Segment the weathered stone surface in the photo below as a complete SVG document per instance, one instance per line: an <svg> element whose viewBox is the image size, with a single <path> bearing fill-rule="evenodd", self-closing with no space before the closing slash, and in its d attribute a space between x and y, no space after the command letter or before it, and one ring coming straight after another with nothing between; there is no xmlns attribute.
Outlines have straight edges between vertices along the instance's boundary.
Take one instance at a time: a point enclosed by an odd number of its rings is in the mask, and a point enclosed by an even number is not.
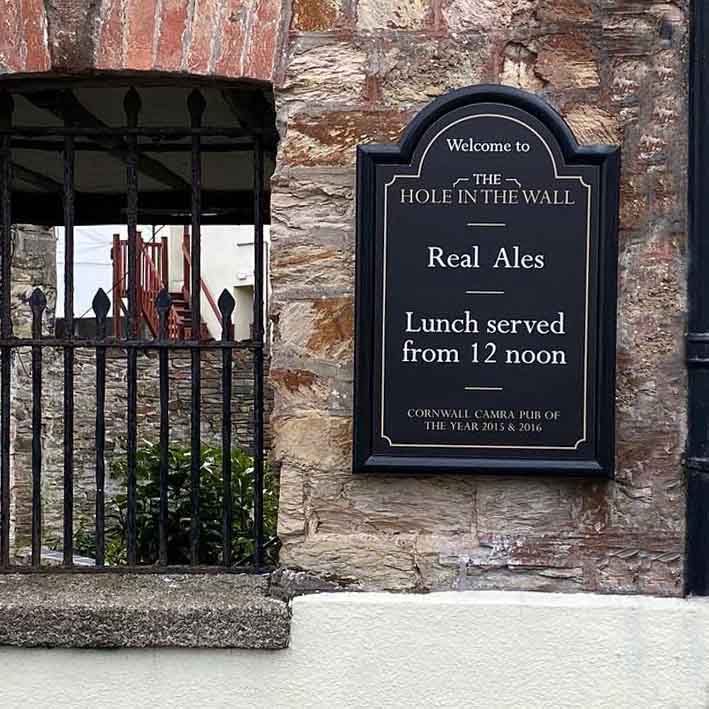
<svg viewBox="0 0 709 709"><path fill-rule="evenodd" d="M333 391L333 385L329 379L306 369L297 369L292 361L289 367L271 369L270 374L271 379L280 389L279 408L276 414L296 414L304 411L328 409L332 407L331 398ZM341 413L348 413L347 408Z"/></svg>
<svg viewBox="0 0 709 709"><path fill-rule="evenodd" d="M318 360L332 361L342 365L349 365L352 353L353 306L351 297L345 296L309 301L301 300L279 307L278 324L278 341L291 352Z"/></svg>
<svg viewBox="0 0 709 709"><path fill-rule="evenodd" d="M269 595L274 598L289 602L295 597L315 593L340 591L343 587L333 581L304 572L300 572L285 568L280 568L271 573Z"/></svg>
<svg viewBox="0 0 709 709"><path fill-rule="evenodd" d="M290 540L285 541L281 551L281 563L286 566L293 566L312 571L349 588L354 586L365 590L375 589L424 590L417 582L418 577L415 565L414 550L415 535L389 535L358 533L344 534L315 534L316 544L291 544ZM372 564L371 559L377 559L378 563Z"/></svg>
<svg viewBox="0 0 709 709"><path fill-rule="evenodd" d="M482 534L539 535L551 528L559 538L582 531L591 534L597 533L607 526L606 483L589 483L582 481L572 481L519 480L512 478L491 480L480 486L477 493L477 525Z"/></svg>
<svg viewBox="0 0 709 709"><path fill-rule="evenodd" d="M477 534L478 521L475 506L476 486L470 478L451 477L446 486L441 486L434 478L418 477L413 479L352 477L336 479L338 509L328 508L333 503L329 477L319 471L313 475L310 493L312 503L319 511L319 530L334 532L343 523L337 521L343 517L363 530L376 530L381 533L406 533L426 535L436 535L440 538ZM350 508L339 515L339 510L345 503Z"/></svg>
<svg viewBox="0 0 709 709"><path fill-rule="evenodd" d="M285 487L281 487L279 491L278 530L279 538L300 542L304 539L306 520L304 485L308 471L307 467L281 460L280 470L282 478L286 483Z"/></svg>
<svg viewBox="0 0 709 709"><path fill-rule="evenodd" d="M315 33L303 35L295 39L290 49L286 67L286 77L281 86L277 98L283 105L297 104L290 109L293 113L305 103L310 102L313 108L332 107L339 105L355 104L364 97L366 89L366 80L367 54L365 50L349 42L329 37L325 34L322 38Z"/></svg>
<svg viewBox="0 0 709 709"><path fill-rule="evenodd" d="M219 37L222 23L227 23L225 4L216 0L208 0L200 2L196 2L192 13L190 33L191 39L185 62L190 72L198 73L201 67L208 66L213 60L214 54L218 51L214 45L215 39Z"/></svg>
<svg viewBox="0 0 709 709"><path fill-rule="evenodd" d="M284 163L290 165L328 166L330 165L354 165L357 145L376 142L385 143L397 142L404 128L413 116L412 112L394 111L373 112L357 111L310 115L297 115L289 125L287 138L282 148L281 157Z"/></svg>
<svg viewBox="0 0 709 709"><path fill-rule="evenodd" d="M155 69L170 71L178 70L182 67L184 50L184 41L187 35L188 25L188 5L180 0L162 0L162 12L159 20L160 30L154 39L155 55ZM224 47L223 51L227 53L229 47L228 38L229 29L225 26L222 30L222 38L220 43ZM117 47L117 43L102 43L102 47L109 50L112 46ZM117 59L113 58L111 63L116 64Z"/></svg>
<svg viewBox="0 0 709 709"><path fill-rule="evenodd" d="M313 32L330 30L336 27L339 22L346 23L349 18L348 8L336 0L294 0L292 7L291 29L298 31Z"/></svg>
<svg viewBox="0 0 709 709"><path fill-rule="evenodd" d="M428 0L359 0L357 16L357 29L365 31L380 30L384 29L393 30L404 30L413 31L423 29L433 14L432 3Z"/></svg>
<svg viewBox="0 0 709 709"><path fill-rule="evenodd" d="M552 85L555 89L590 88L598 87L600 82L598 63L594 44L586 34L565 34L545 37L540 40L537 51L538 57L536 64L536 71L542 79Z"/></svg>
<svg viewBox="0 0 709 709"><path fill-rule="evenodd" d="M684 494L681 457L685 433L685 385L682 345L685 312L686 18L686 5L592 0L448 0L433 7L432 17L412 29L386 24L395 4L358 6L359 27L337 32L293 32L277 97L283 137L280 166L273 187L274 299L277 335L274 343L275 451L282 462L280 525L283 563L359 587L414 590L496 588L681 594L684 523ZM334 392L350 391L351 333L339 309L318 320L315 304L320 297L330 307L351 294L352 196L335 167L351 167L356 141L395 140L410 115L432 98L453 88L483 81L500 82L539 92L566 117L581 143L621 143L623 161L619 282L617 482L447 476L406 478L351 477L347 410L336 406Z"/></svg>
<svg viewBox="0 0 709 709"><path fill-rule="evenodd" d="M380 56L378 48L373 49L375 76L380 85L381 101L387 105L394 105L407 112L454 88L493 80L489 43L489 38L479 33L452 38L428 38L412 33L403 36L397 41L387 43Z"/></svg>
<svg viewBox="0 0 709 709"><path fill-rule="evenodd" d="M534 9L534 15L540 23L545 23L561 25L570 25L593 24L593 8L594 4L592 0L538 0Z"/></svg>
<svg viewBox="0 0 709 709"><path fill-rule="evenodd" d="M308 466L313 469L328 470L345 470L349 464L351 441L351 420L346 417L338 417L312 413L308 413L298 417L278 417L273 419L275 449L273 454L279 459ZM302 441L302 445L295 445L298 441Z"/></svg>
<svg viewBox="0 0 709 709"><path fill-rule="evenodd" d="M580 143L589 144L620 144L622 140L622 135L617 117L608 111L593 105L568 105L564 112L564 117L570 126L576 138Z"/></svg>
<svg viewBox="0 0 709 709"><path fill-rule="evenodd" d="M537 0L449 0L443 4L442 13L449 31L454 34L472 31L478 31L491 32L496 30L507 32L533 23L533 14L537 8Z"/></svg>
<svg viewBox="0 0 709 709"><path fill-rule="evenodd" d="M268 596L269 577L237 575L207 576L95 574L69 575L52 574L39 576L7 575L0 577L0 644L29 647L74 647L97 648L160 647L244 648L276 650L287 647L290 629L290 616L286 602Z"/></svg>
<svg viewBox="0 0 709 709"><path fill-rule="evenodd" d="M353 292L354 254L354 172L352 168L282 168L273 180L274 192L271 205L272 223L273 263L279 265L273 269L272 281L279 284L273 296L277 303L283 295L289 298L313 297L326 294L339 295ZM318 263L318 269L311 268L313 261Z"/></svg>
<svg viewBox="0 0 709 709"><path fill-rule="evenodd" d="M275 449L282 466L280 517L283 562L354 587L418 590L453 588L521 588L674 594L681 593L685 494L682 475L686 390L682 352L685 317L686 223L686 111L687 3L580 0L446 0L430 3L399 0L295 0L282 6L274 0L245 4L237 0L210 0L197 6L180 0L161 0L156 17L136 22L154 3L106 2L90 6L85 18L75 11L50 23L45 40L42 7L25 12L37 0L11 0L0 24L0 71L30 71L71 55L75 27L87 27L88 41L75 56L97 69L144 69L275 80L282 145L272 191ZM511 84L540 93L567 118L581 142L618 141L623 145L619 282L617 481L606 483L469 477L353 479L350 473L354 188L353 155L357 141L395 140L409 117L430 99L454 88L482 81ZM275 32L281 16L290 18L290 33ZM134 17L122 22L123 8Z"/></svg>
<svg viewBox="0 0 709 709"><path fill-rule="evenodd" d="M252 6L251 15L246 17L241 24L237 25L234 12L229 17L229 21L233 23L236 29L245 36L247 44L240 70L241 74L267 80L272 79L276 68L277 56L281 43L280 29L282 22L282 15L284 4L281 0L261 0ZM223 63L220 74L235 75L234 67Z"/></svg>
<svg viewBox="0 0 709 709"><path fill-rule="evenodd" d="M46 545L60 547L63 527L63 358L61 352L45 351L43 366L42 492L43 502L43 540ZM74 508L75 530L93 530L95 503L95 456L96 374L94 352L87 350L78 352L75 359L74 454ZM16 553L21 554L31 539L32 455L31 450L32 403L31 358L27 348L18 351L14 384L12 454L14 537ZM127 359L121 356L107 359L106 380L106 491L109 496L122 492L122 486L112 473L115 464L125 459L127 423ZM253 445L253 370L250 358L235 353L232 369L232 438L234 446L250 451ZM191 372L189 356L173 355L170 360L169 377L170 396L169 401L170 440L173 445L188 446L190 438ZM201 439L203 444L220 446L222 426L221 354L204 353L201 362ZM143 356L138 360L138 445L158 443L160 422L158 364L156 358ZM270 388L267 394L265 447L270 447Z"/></svg>
<svg viewBox="0 0 709 709"><path fill-rule="evenodd" d="M518 42L510 42L505 45L503 52L502 66L500 79L501 83L530 91L537 91L545 87L545 82L537 71L536 64L538 57L538 53Z"/></svg>

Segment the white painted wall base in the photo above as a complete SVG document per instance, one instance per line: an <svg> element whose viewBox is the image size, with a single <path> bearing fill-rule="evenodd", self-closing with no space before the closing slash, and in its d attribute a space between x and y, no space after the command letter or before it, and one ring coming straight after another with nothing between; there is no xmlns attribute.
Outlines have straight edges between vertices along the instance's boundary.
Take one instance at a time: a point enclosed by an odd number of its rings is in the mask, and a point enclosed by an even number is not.
<svg viewBox="0 0 709 709"><path fill-rule="evenodd" d="M327 594L294 600L291 649L283 651L140 650L90 651L0 648L0 707L112 707L285 707L459 707L549 709L606 707L610 709L689 709L709 706L709 601L634 597L498 592L417 595L365 594Z"/></svg>

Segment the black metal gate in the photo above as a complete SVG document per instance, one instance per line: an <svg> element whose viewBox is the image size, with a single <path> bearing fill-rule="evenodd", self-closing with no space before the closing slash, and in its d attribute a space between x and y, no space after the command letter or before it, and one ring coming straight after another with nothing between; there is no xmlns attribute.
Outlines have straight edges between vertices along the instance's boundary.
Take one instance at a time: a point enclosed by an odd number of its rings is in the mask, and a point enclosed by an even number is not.
<svg viewBox="0 0 709 709"><path fill-rule="evenodd" d="M141 127L141 95L133 88L124 95L124 127L78 125L65 117L63 127L25 126L14 124L15 101L8 91L0 92L0 245L2 292L0 297L1 405L0 445L0 571L42 570L42 487L43 355L49 347L63 350L63 569L74 569L74 472L74 368L77 349L94 349L96 366L95 459L95 570L109 568L105 560L105 533L106 359L108 350L120 348L127 360L127 564L124 568L143 571L168 569L168 443L170 438L168 361L171 352L190 352L192 394L190 415L191 481L190 568L206 569L200 559L200 424L201 358L206 351L221 352L222 362L222 451L232 450L232 355L239 350L249 350L253 359L253 537L253 554L247 559L235 558L230 531L233 525L231 456L222 455L223 497L223 546L219 570L263 567L265 549L273 540L264 539L263 506L264 448L264 302L266 290L264 283L264 153L261 136L245 134L243 127L203 127L205 98L195 89L187 100L185 127ZM190 306L194 317L200 323L201 295L202 158L205 150L248 151L253 157L254 292L252 338L237 343L230 326L235 301L226 288L217 301L222 323L221 339L206 341L199 327L193 327L190 338L181 342L171 338L168 325L171 303L167 287L160 291L155 303L159 318L159 332L153 338L138 329L139 313L137 272L140 206L139 174L147 142L151 151L180 151L189 155L191 178L188 184L190 213L185 219L191 228ZM65 327L62 336L47 336L42 333L43 314L48 302L39 288L31 295L32 337L20 339L13 334L11 291L11 238L14 216L13 172L24 169L13 162L13 151L19 148L59 152L63 161L63 181L60 192L65 233L64 309ZM125 219L128 234L126 334L118 338L108 333L109 298L103 290L97 291L93 304L96 321L96 336L88 338L74 335L74 236L76 207L75 158L80 151L111 151L123 161L125 172ZM159 377L160 445L159 562L148 567L139 564L136 552L136 463L138 415L138 353L157 351ZM13 564L10 544L11 470L11 395L13 355L18 347L32 348L32 520L31 567Z"/></svg>

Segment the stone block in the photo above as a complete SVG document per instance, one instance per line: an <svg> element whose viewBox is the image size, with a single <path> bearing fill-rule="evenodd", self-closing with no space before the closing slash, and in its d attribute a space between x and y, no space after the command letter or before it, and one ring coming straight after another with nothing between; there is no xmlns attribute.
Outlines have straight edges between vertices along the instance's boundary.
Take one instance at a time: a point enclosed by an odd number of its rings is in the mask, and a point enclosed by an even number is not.
<svg viewBox="0 0 709 709"><path fill-rule="evenodd" d="M554 89L583 89L596 88L600 86L599 62L593 42L587 34L575 33L565 33L540 38L537 43L535 49L538 55L535 65L535 72Z"/></svg>
<svg viewBox="0 0 709 709"><path fill-rule="evenodd" d="M189 49L185 58L185 63L189 72L202 73L213 64L216 47L215 43L220 36L222 29L230 20L226 16L226 10L225 3L218 0L202 0L195 3L192 12L190 27L190 36Z"/></svg>
<svg viewBox="0 0 709 709"><path fill-rule="evenodd" d="M533 11L535 16L540 23L567 26L589 25L594 23L594 0L538 0Z"/></svg>
<svg viewBox="0 0 709 709"><path fill-rule="evenodd" d="M253 15L249 22L244 23L243 31L248 39L248 44L243 65L240 72L242 75L268 81L274 76L280 41L279 31L281 26L282 12L284 5L280 0L260 0L252 11ZM237 72L228 72L234 74Z"/></svg>
<svg viewBox="0 0 709 709"><path fill-rule="evenodd" d="M346 521L348 515L356 516L370 529L382 533L434 534L442 538L476 534L477 518L475 501L477 481L471 478L459 477L436 478L432 477L401 478L362 476L349 476L344 482L339 499L348 502L348 509L340 512ZM322 472L313 477L311 505L322 522L328 515L324 512L327 502L319 491L317 483ZM332 515L333 525L337 520L337 515Z"/></svg>
<svg viewBox="0 0 709 709"><path fill-rule="evenodd" d="M365 94L368 59L366 50L349 42L315 34L298 36L291 47L285 77L278 91L279 102L282 107L288 107L289 115L295 115L299 106L320 107L335 106L345 104L354 105L363 100Z"/></svg>
<svg viewBox="0 0 709 709"><path fill-rule="evenodd" d="M349 471L351 463L351 446L352 424L351 419L315 412L309 412L298 416L278 417L273 419L274 435L274 458L285 463L296 464L304 468L316 468L324 470Z"/></svg>
<svg viewBox="0 0 709 709"><path fill-rule="evenodd" d="M127 36L127 44L130 56L125 58L130 62L131 68L138 70L150 70L153 66L154 61L153 52L154 38L156 30L156 23L160 20L159 5L157 0L128 0L125 4L125 23L123 30ZM195 8L199 7L202 3L196 3Z"/></svg>
<svg viewBox="0 0 709 709"><path fill-rule="evenodd" d="M308 569L312 573L345 586L368 590L372 589L385 590L411 591L419 589L417 571L415 566L414 541L410 536L402 535L387 536L363 533L355 534L316 534L317 539L310 538L306 544L293 546L286 540L281 550L281 562L286 566L294 566Z"/></svg>
<svg viewBox="0 0 709 709"><path fill-rule="evenodd" d="M398 42L386 44L376 66L376 75L381 87L381 100L388 106L397 105L409 111L451 90L472 84L493 81L493 59L490 54L490 38L481 32L454 38L434 38L411 35L402 37Z"/></svg>
<svg viewBox="0 0 709 709"><path fill-rule="evenodd" d="M685 411L684 400L685 383L682 362L683 354L684 316L686 311L685 272L682 240L657 223L652 233L627 245L622 254L620 270L618 342L619 355L618 378L618 403L621 435L625 427L672 436L673 431L683 431Z"/></svg>
<svg viewBox="0 0 709 709"><path fill-rule="evenodd" d="M291 30L309 32L319 32L331 30L341 24L348 24L349 16L348 8L339 0L294 0L292 7Z"/></svg>
<svg viewBox="0 0 709 709"><path fill-rule="evenodd" d="M5 621L0 626L0 644L26 647L123 648L167 647L238 648L278 650L289 646L290 616L286 602L268 597L268 577L241 575L176 575L138 574L131 577L121 574L48 575L6 575L0 579L0 613Z"/></svg>
<svg viewBox="0 0 709 709"><path fill-rule="evenodd" d="M500 79L503 84L530 91L538 91L544 88L545 82L539 75L536 69L537 53L520 42L510 42L505 45L502 56L502 66Z"/></svg>
<svg viewBox="0 0 709 709"><path fill-rule="evenodd" d="M294 540L302 541L306 528L305 505L305 495L304 490L307 467L289 462L281 462L280 473L279 501L278 512L278 533L281 543Z"/></svg>
<svg viewBox="0 0 709 709"><path fill-rule="evenodd" d="M423 590L430 591L457 590L467 562L479 552L480 544L476 533L451 533L446 531L439 533L421 533L417 535L414 550L416 567L420 574L420 583Z"/></svg>
<svg viewBox="0 0 709 709"><path fill-rule="evenodd" d="M315 300L302 300L282 304L278 309L278 321L277 342L290 353L297 354L304 358L327 361L349 366L352 357L353 335L353 304L350 296L324 298Z"/></svg>
<svg viewBox="0 0 709 709"><path fill-rule="evenodd" d="M340 297L353 293L354 273L354 235L353 170L299 168L285 171L274 180L275 189L272 201L272 264L273 310L277 319L281 301L294 298Z"/></svg>
<svg viewBox="0 0 709 709"><path fill-rule="evenodd" d="M298 115L290 122L287 136L282 147L281 157L286 165L329 166L346 166L355 164L356 148L359 144L378 143L394 143L398 141L405 127L414 115L412 111L392 110L383 111L334 111L326 114Z"/></svg>
<svg viewBox="0 0 709 709"><path fill-rule="evenodd" d="M451 0L443 5L442 13L449 31L454 34L473 31L484 31L488 32L498 28L508 28L517 0Z"/></svg>
<svg viewBox="0 0 709 709"><path fill-rule="evenodd" d="M124 33L126 29L127 21L122 12L122 4L117 0L110 0L102 7L98 23L95 64L97 69L124 68L126 63ZM151 1L150 6L155 4Z"/></svg>
<svg viewBox="0 0 709 709"><path fill-rule="evenodd" d="M571 128L578 142L582 144L601 144L620 145L622 141L622 132L616 115L596 105L580 104L573 104L564 108L563 116Z"/></svg>
<svg viewBox="0 0 709 709"><path fill-rule="evenodd" d="M324 369L317 373L311 370L319 368L310 362L302 363L310 365L311 369L299 368L299 362L284 356L279 356L278 363L282 368L270 368L270 379L276 395L275 399L274 416L289 416L315 410L325 411L338 415L350 415L352 408L352 382L349 372L337 372L333 375Z"/></svg>
<svg viewBox="0 0 709 709"><path fill-rule="evenodd" d="M361 31L392 30L418 31L423 29L432 21L433 10L431 0L359 0L357 7L357 29Z"/></svg>
<svg viewBox="0 0 709 709"><path fill-rule="evenodd" d="M599 557L596 568L596 588L602 592L665 595L678 595L682 593L682 571L683 557L681 539L677 538L673 543L668 544L669 550L649 550L634 545L619 549L610 549Z"/></svg>
<svg viewBox="0 0 709 709"><path fill-rule="evenodd" d="M477 526L481 533L494 534L543 534L546 529L553 529L557 539L582 530L592 532L607 526L606 483L568 480L552 481L512 478L491 478L479 481L477 492Z"/></svg>

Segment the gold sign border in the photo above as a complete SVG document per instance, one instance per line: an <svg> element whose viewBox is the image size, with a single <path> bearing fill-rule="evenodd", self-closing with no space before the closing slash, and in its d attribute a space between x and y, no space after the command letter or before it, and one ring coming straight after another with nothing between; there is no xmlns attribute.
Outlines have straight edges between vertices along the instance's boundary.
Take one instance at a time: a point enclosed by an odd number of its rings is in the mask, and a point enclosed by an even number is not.
<svg viewBox="0 0 709 709"><path fill-rule="evenodd" d="M381 438L385 439L391 447L444 448L500 449L537 450L576 450L587 438L588 390L588 350L590 259L591 217L592 189L581 176L559 175L556 160L550 146L541 134L523 121L507 115L490 113L463 117L444 127L430 140L420 159L417 174L395 174L390 181L385 184L384 201L383 285L382 312L382 364L381 387ZM587 206L586 274L585 330L584 357L584 395L583 418L583 436L572 446L533 446L505 445L395 443L384 432L385 397L384 397L386 354L385 350L387 287L388 189L399 178L406 179L419 178L427 155L433 143L447 130L460 123L479 118L499 118L519 124L534 134L544 145L549 153L557 180L568 179L577 179L587 190L588 199Z"/></svg>

